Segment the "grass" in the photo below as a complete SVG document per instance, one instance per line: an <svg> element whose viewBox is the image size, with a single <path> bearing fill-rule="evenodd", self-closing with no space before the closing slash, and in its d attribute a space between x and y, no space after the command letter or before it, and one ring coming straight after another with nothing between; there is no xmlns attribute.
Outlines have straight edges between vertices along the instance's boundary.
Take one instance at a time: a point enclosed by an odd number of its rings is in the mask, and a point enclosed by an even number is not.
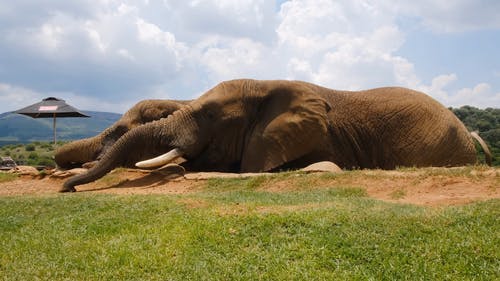
<svg viewBox="0 0 500 281"><path fill-rule="evenodd" d="M11 173L4 172L0 171L0 182L5 182L13 180L17 178L18 176L18 175Z"/></svg>
<svg viewBox="0 0 500 281"><path fill-rule="evenodd" d="M272 176L243 179L211 179L200 192L182 195L104 195L84 193L33 197L0 197L0 280L291 280L495 280L500 276L500 221L500 199L456 207L430 208L382 202L367 197L364 190L354 186L314 188L310 184L322 184L321 178L303 175L294 184L297 189L272 193L258 189L272 181L279 181L295 175L286 173Z"/></svg>

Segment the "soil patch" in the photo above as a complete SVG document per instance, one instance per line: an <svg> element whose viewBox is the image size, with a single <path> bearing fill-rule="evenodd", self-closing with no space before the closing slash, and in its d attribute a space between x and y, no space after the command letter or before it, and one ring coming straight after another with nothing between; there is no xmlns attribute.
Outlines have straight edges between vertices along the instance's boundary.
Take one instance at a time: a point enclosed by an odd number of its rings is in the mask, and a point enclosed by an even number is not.
<svg viewBox="0 0 500 281"><path fill-rule="evenodd" d="M269 174L235 174L213 173L191 173L184 175L172 174L152 173L140 170L126 169L118 169L96 182L76 187L79 192L107 193L116 194L183 194L200 192L205 186L208 179L215 178L243 178L263 175L270 177L260 185L259 190L271 192L281 192L320 188L350 187L363 188L370 197L386 201L431 206L441 206L463 204L496 198L500 198L500 168L490 168L480 167L448 168L432 168L389 171L373 170L346 172L337 174L325 173L315 173L311 174L299 173L276 177ZM0 183L0 196L31 195L29 196L56 194L66 179L52 175L43 176L21 175L18 179ZM204 205L199 202L185 202L189 205Z"/></svg>

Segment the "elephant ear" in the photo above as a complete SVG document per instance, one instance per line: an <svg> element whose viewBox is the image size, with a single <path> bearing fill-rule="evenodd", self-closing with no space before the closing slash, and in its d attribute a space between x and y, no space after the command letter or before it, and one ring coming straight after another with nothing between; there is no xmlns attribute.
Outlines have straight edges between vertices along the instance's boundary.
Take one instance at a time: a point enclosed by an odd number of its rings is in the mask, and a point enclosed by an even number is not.
<svg viewBox="0 0 500 281"><path fill-rule="evenodd" d="M296 87L287 87L274 89L265 96L255 119L257 120L254 129L249 138L248 144L244 150L241 165L241 172L253 172L268 171L306 155L322 146L327 135L328 128L327 113L330 109L329 103L304 85L293 85Z"/></svg>

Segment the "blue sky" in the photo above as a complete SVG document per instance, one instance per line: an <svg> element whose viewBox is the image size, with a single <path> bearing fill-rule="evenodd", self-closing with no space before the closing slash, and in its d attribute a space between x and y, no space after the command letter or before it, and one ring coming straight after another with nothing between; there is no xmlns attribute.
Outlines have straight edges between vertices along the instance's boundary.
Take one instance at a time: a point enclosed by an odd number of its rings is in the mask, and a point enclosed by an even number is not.
<svg viewBox="0 0 500 281"><path fill-rule="evenodd" d="M76 0L72 1L44 0L36 1L19 0L0 2L0 112L12 111L50 96L61 97L80 109L123 112L140 100L150 98L173 99L188 99L195 98L221 81L238 78L275 79L298 79L337 89L355 90L394 85L408 87L425 92L447 106L500 107L500 57L497 50L500 45L500 1L486 0L479 1L465 0L450 1L430 0L374 1L362 0L342 1L320 0L282 1L258 0L166 0L160 1Z"/></svg>

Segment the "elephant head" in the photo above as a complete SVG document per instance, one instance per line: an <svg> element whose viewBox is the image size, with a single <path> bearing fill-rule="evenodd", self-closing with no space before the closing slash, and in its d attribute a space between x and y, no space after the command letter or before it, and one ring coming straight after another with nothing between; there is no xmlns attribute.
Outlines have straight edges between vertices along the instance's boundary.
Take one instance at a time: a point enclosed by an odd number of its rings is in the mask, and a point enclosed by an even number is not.
<svg viewBox="0 0 500 281"><path fill-rule="evenodd" d="M143 100L135 105L124 114L118 121L98 135L93 137L71 142L60 147L55 154L55 161L59 168L66 169L77 167L84 165L91 166L104 155L107 150L123 135L131 129L146 123L166 117L190 101L160 100Z"/></svg>
<svg viewBox="0 0 500 281"><path fill-rule="evenodd" d="M256 172L273 170L306 156L324 146L327 142L328 121L327 114L330 109L329 104L306 83L283 81L233 80L220 83L196 100L176 111L168 117L132 129L125 134L106 152L98 163L86 173L72 177L64 185L62 191L75 191L74 186L94 181L118 166L126 166L136 163L139 168L159 167L181 156L187 160L185 166L190 170L210 170L240 172ZM146 160L158 155L162 156Z"/></svg>

